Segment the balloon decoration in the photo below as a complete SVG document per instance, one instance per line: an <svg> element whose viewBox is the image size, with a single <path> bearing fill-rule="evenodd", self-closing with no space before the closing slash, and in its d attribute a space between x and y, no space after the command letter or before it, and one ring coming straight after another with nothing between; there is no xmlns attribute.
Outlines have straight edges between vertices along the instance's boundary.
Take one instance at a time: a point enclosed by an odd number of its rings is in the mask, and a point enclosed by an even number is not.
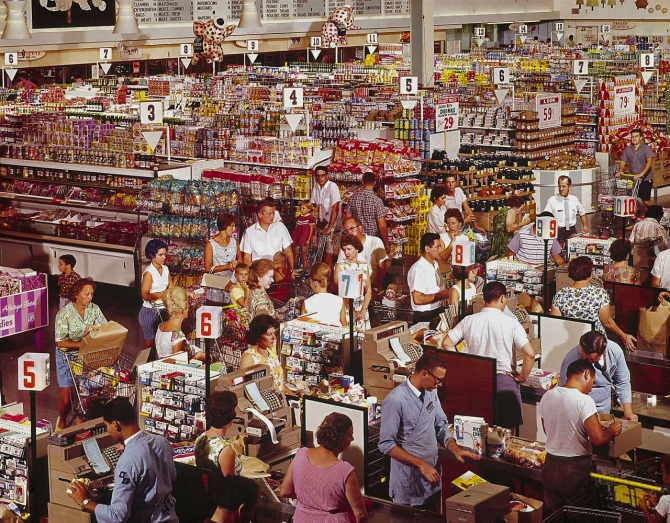
<svg viewBox="0 0 670 523"><path fill-rule="evenodd" d="M340 46L347 45L347 40L346 35L348 30L361 29L354 25L354 16L355 8L349 5L345 5L334 10L322 27L322 46L328 48L334 48L339 45Z"/></svg>
<svg viewBox="0 0 670 523"><path fill-rule="evenodd" d="M205 22L194 22L193 27L193 31L195 35L193 63L197 63L202 58L206 59L208 63L214 61L222 61L224 56L223 49L223 41L234 32L235 26L225 26L225 20L222 18L217 18Z"/></svg>

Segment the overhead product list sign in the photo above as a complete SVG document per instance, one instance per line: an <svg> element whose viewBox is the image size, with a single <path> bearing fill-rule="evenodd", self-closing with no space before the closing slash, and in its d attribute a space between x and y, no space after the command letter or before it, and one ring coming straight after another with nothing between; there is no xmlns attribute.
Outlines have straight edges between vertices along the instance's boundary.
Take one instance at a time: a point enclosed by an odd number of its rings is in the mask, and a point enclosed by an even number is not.
<svg viewBox="0 0 670 523"><path fill-rule="evenodd" d="M539 122L539 129L547 129L561 126L561 94L555 94L541 93L536 96L536 110L538 114Z"/></svg>
<svg viewBox="0 0 670 523"><path fill-rule="evenodd" d="M459 117L459 97L445 97L436 104L436 132L444 132L458 129Z"/></svg>

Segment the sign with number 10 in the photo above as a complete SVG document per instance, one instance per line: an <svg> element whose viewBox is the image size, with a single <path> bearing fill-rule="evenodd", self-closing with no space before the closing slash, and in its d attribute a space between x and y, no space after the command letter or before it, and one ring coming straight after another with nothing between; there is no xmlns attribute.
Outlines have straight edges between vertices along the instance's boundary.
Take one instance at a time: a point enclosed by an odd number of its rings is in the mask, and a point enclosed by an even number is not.
<svg viewBox="0 0 670 523"><path fill-rule="evenodd" d="M625 197L614 197L614 210L613 215L620 217L631 217L635 216L636 206L636 200L631 197L623 196Z"/></svg>
<svg viewBox="0 0 670 523"><path fill-rule="evenodd" d="M356 299L363 295L363 275L362 271L352 270L347 270L339 272L338 283L338 295L343 298Z"/></svg>
<svg viewBox="0 0 670 523"><path fill-rule="evenodd" d="M536 220L536 236L541 239L555 239L557 236L558 228L556 219L548 216L543 217L538 217Z"/></svg>
<svg viewBox="0 0 670 523"><path fill-rule="evenodd" d="M221 337L222 325L222 308L214 306L201 306L196 312L196 338L209 339Z"/></svg>
<svg viewBox="0 0 670 523"><path fill-rule="evenodd" d="M460 238L454 242L452 254L452 265L465 266L466 267L475 263L475 242L467 240L460 240Z"/></svg>

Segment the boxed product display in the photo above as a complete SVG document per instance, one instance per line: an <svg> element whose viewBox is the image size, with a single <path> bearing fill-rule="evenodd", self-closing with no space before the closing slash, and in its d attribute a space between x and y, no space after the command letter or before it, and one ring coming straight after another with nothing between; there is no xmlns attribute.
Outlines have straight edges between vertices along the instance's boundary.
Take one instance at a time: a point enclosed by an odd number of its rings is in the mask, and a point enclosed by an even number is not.
<svg viewBox="0 0 670 523"><path fill-rule="evenodd" d="M446 509L447 523L486 523L501 518L510 511L510 494L509 487L487 483L481 483L451 497L446 499Z"/></svg>
<svg viewBox="0 0 670 523"><path fill-rule="evenodd" d="M506 523L542 523L543 517L543 502L516 493L512 493L510 503L510 513L505 516L504 519Z"/></svg>
<svg viewBox="0 0 670 523"><path fill-rule="evenodd" d="M454 418L454 429L456 440L459 445L472 449L476 454L482 454L486 446L486 436L488 432L488 425L484 419L485 418L468 416L456 415Z"/></svg>
<svg viewBox="0 0 670 523"><path fill-rule="evenodd" d="M636 422L620 419L616 419L623 424L622 432L611 441L608 446L608 456L616 458L625 453L636 448L642 444L642 426L640 422ZM603 427L607 427L615 421L613 414L598 414L599 421Z"/></svg>
<svg viewBox="0 0 670 523"><path fill-rule="evenodd" d="M482 483L487 483L484 479L470 471L467 471L457 478L452 480L452 484L456 487L461 490L466 490L470 488L475 485Z"/></svg>
<svg viewBox="0 0 670 523"><path fill-rule="evenodd" d="M525 385L547 390L558 384L558 373L551 371L544 371L541 369L535 369L534 367L531 371L526 382L524 383Z"/></svg>

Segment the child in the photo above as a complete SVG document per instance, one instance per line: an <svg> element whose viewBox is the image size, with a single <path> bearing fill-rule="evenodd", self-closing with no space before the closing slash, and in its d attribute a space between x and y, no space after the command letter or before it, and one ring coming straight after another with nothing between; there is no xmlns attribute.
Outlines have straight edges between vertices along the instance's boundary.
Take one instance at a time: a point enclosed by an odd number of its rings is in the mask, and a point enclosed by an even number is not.
<svg viewBox="0 0 670 523"><path fill-rule="evenodd" d="M316 219L313 213L314 207L312 203L308 200L301 200L299 206L300 213L296 221L296 226L293 232L292 237L294 248L294 257L297 261L299 254L302 261L302 266L304 270L308 270L307 257L307 253L308 247L312 240L316 229Z"/></svg>
<svg viewBox="0 0 670 523"><path fill-rule="evenodd" d="M246 307L249 291L247 284L249 273L249 266L243 263L238 263L235 268L235 277L237 281L230 289L230 297L232 305L237 305L241 307Z"/></svg>
<svg viewBox="0 0 670 523"><path fill-rule="evenodd" d="M640 505L647 519L645 520L649 523L670 523L670 494L661 495L659 500L654 493L649 493L644 496L644 502ZM662 480L665 487L670 486L670 454L664 454L661 459L661 464ZM667 492L665 489L660 493Z"/></svg>
<svg viewBox="0 0 670 523"><path fill-rule="evenodd" d="M290 276L290 272L287 263L287 257L285 253L280 251L273 256L274 266L274 279L275 285L269 295L276 300L282 302L287 302L290 296L290 288L289 284Z"/></svg>
<svg viewBox="0 0 670 523"><path fill-rule="evenodd" d="M82 278L81 276L73 270L76 264L76 260L74 256L69 254L65 254L59 257L58 267L60 274L58 278L59 292L59 310L63 308L69 301L69 295L70 289L75 282Z"/></svg>

